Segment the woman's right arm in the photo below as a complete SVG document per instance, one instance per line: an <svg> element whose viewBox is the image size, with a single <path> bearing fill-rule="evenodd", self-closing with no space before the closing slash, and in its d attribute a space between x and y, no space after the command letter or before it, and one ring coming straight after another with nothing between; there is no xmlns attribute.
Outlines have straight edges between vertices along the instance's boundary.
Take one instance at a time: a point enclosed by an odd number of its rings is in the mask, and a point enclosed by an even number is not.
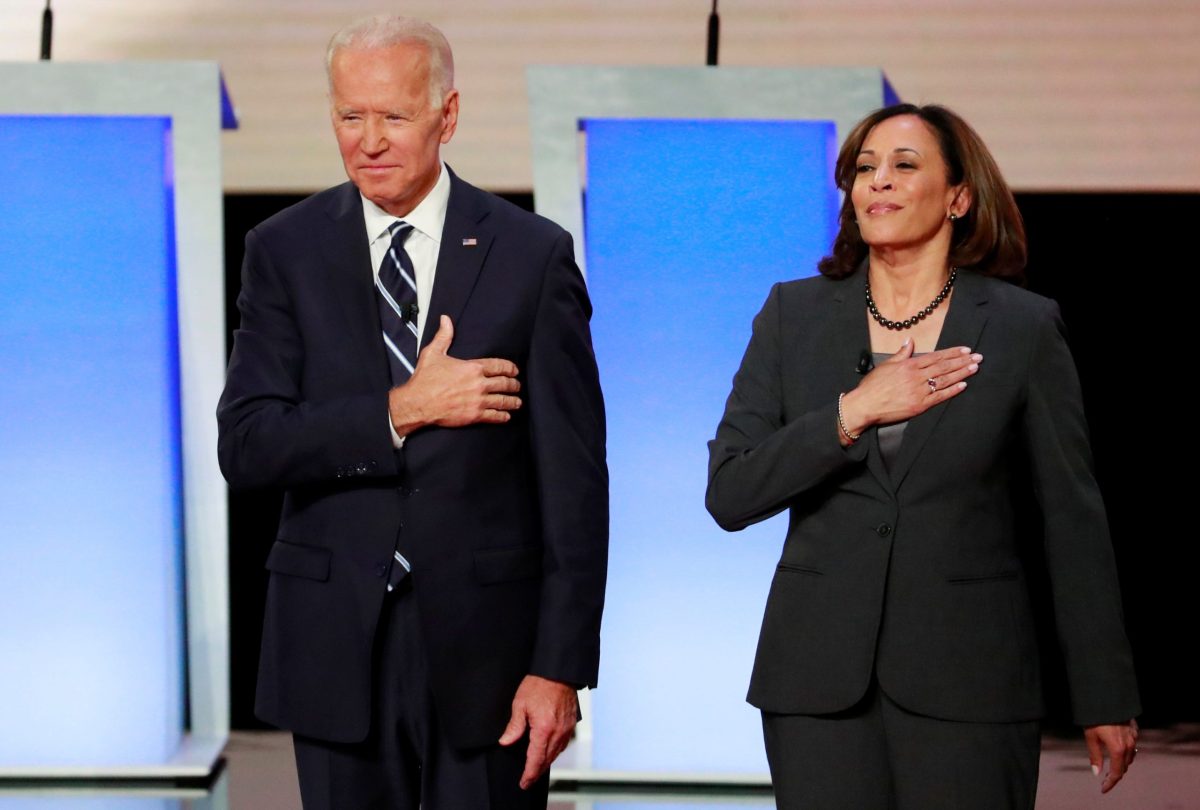
<svg viewBox="0 0 1200 810"><path fill-rule="evenodd" d="M785 423L783 416L783 381L781 355L781 286L776 284L754 322L752 337L734 381L715 439L709 443L710 460L706 506L720 527L733 531L775 515L801 494L846 467L864 462L867 450L865 438L852 442L841 426L857 437L874 425L903 422L963 392L967 378L977 372L982 356L960 346L913 356L910 343L862 379L858 386L845 394L840 424L837 397Z"/></svg>
<svg viewBox="0 0 1200 810"><path fill-rule="evenodd" d="M708 445L710 454L706 507L719 525L728 531L738 530L782 511L794 498L839 470L862 462L867 454L865 441L843 448L839 440L836 398L785 423L783 417L783 381L781 371L781 287L776 283L754 322L752 336L735 379L716 436Z"/></svg>

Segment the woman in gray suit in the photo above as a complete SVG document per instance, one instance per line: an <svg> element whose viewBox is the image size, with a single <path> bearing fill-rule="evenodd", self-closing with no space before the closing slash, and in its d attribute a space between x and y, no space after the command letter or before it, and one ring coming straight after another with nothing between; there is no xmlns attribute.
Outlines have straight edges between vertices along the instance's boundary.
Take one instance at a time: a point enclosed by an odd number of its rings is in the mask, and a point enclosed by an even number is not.
<svg viewBox="0 0 1200 810"><path fill-rule="evenodd" d="M763 712L765 743L780 808L1031 809L1036 791L1042 701L1036 643L1013 506L1020 489L1031 487L1042 508L1045 556L1076 721L1084 728L1093 767L1105 792L1120 779L1134 758L1140 708L1102 500L1094 479L1078 381L1055 303L1014 286L1026 263L1023 224L1011 194L978 134L945 107L898 105L873 112L850 132L836 163L836 179L845 196L832 255L821 261L819 277L775 285L759 315L710 452L707 507L722 528L737 530L788 508L789 528L766 608L748 699Z"/></svg>

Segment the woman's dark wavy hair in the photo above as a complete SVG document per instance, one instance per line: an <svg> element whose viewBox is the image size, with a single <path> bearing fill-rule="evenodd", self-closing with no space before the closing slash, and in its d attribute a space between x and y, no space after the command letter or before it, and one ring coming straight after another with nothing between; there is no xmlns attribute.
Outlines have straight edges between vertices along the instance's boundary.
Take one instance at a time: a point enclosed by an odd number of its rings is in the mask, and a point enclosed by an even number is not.
<svg viewBox="0 0 1200 810"><path fill-rule="evenodd" d="M972 194L972 203L968 212L954 223L949 265L1022 283L1026 261L1026 240L1021 216L1013 197L993 158L980 137L961 117L943 106L899 104L875 110L855 126L843 144L836 162L835 179L844 196L839 215L839 228L831 254L820 261L818 267L821 273L832 278L842 278L854 272L868 254L868 247L861 238L850 193L856 177L857 157L871 130L882 121L900 115L914 115L926 123L937 137L948 171L949 185L967 184Z"/></svg>

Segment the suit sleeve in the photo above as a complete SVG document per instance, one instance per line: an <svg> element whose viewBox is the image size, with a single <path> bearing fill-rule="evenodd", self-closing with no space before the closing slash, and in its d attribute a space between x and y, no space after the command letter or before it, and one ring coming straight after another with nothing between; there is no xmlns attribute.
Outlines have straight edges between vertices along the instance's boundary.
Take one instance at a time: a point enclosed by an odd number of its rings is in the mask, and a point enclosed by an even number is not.
<svg viewBox="0 0 1200 810"><path fill-rule="evenodd" d="M530 673L578 685L595 686L598 672L600 627L606 581L608 538L608 486L605 414L589 329L591 308L582 276L575 263L571 237L564 231L552 247L542 285L525 372L532 446L536 468L544 550L543 577L538 626Z"/></svg>
<svg viewBox="0 0 1200 810"><path fill-rule="evenodd" d="M1051 301L1038 326L1029 366L1028 397L1024 420L1026 451L1030 460L1034 489L1043 513L1045 552L1051 582L1056 624L1066 664L1074 718L1080 726L1124 722L1141 713L1130 648L1125 633L1116 567L1102 498L1094 476L1082 398L1076 369L1066 342L1065 329L1056 304Z"/></svg>
<svg viewBox="0 0 1200 810"><path fill-rule="evenodd" d="M234 488L269 486L285 488L329 482L336 479L396 474L396 460L387 424L387 391L322 399L306 398L302 383L306 346L289 289L256 231L248 233L238 306L241 316L228 369L225 388L218 406L218 457L223 474Z"/></svg>
<svg viewBox="0 0 1200 810"><path fill-rule="evenodd" d="M739 369L714 439L709 442L709 464L706 508L721 527L732 532L768 518L788 507L793 499L848 466L860 463L866 458L867 442L863 439L844 449L838 437L836 398L785 423L781 350L781 286L776 284L754 322L752 336Z"/></svg>

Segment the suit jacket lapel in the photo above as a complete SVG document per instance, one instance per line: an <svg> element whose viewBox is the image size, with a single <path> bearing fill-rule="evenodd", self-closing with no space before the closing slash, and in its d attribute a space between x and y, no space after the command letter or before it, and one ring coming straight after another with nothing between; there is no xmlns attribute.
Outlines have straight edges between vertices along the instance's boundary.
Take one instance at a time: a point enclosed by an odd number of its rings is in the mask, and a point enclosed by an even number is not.
<svg viewBox="0 0 1200 810"><path fill-rule="evenodd" d="M390 387L390 373L383 343L368 241L366 236L360 195L353 184L345 183L325 210L331 221L321 237L321 264L332 276L332 286L345 315L346 339L350 345L350 356L362 359L361 367L372 377L373 386Z"/></svg>
<svg viewBox="0 0 1200 810"><path fill-rule="evenodd" d="M856 387L862 380L862 376L857 369L863 350L870 351L870 338L863 295L865 264L854 273L836 285L833 297L834 334L837 345L838 391L847 392ZM862 440L869 442L866 464L869 470L887 492L893 492L893 486L879 451L877 433L871 429Z"/></svg>
<svg viewBox="0 0 1200 810"><path fill-rule="evenodd" d="M938 350L959 346L976 347L988 317L986 305L987 301L985 286L982 278L970 271L960 271L947 315L937 345ZM957 396L928 410L909 421L905 428L899 452L891 470L891 478L897 491L935 428L948 409L961 405Z"/></svg>
<svg viewBox="0 0 1200 810"><path fill-rule="evenodd" d="M451 189L443 231L429 311L425 320L421 343L422 350L437 332L440 316L446 313L457 326L461 314L469 298L495 236L484 221L489 213L481 191L460 180L451 172Z"/></svg>

